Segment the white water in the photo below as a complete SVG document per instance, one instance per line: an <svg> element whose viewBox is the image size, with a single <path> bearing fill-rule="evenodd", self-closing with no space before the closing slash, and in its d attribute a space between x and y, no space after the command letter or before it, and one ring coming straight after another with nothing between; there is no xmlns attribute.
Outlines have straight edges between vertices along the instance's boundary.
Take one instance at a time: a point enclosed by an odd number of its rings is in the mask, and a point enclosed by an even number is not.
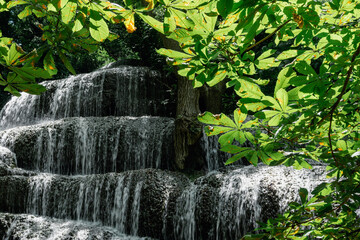
<svg viewBox="0 0 360 240"><path fill-rule="evenodd" d="M148 239L132 236L127 236L113 228L102 226L101 224L82 221L67 221L39 216L21 214L21 215L0 214L0 219L10 225L5 236L1 239L8 240L13 239L42 240L46 239L51 240L69 239L84 240L96 239L101 240L133 240Z"/></svg>
<svg viewBox="0 0 360 240"><path fill-rule="evenodd" d="M163 239L188 240L203 239L216 240L237 239L257 226L258 222L285 210L288 202L298 199L298 189L303 186L310 190L324 179L320 178L321 168L311 171L297 171L283 167L245 167L224 172L212 172L190 184L182 179L158 170L133 171L117 174L108 172L120 172L133 169L154 168L169 169L173 158L172 139L174 120L169 118L141 116L162 114L165 108L153 97L161 95L157 88L149 88L148 78L158 78L159 75L145 68L123 67L118 69L104 69L91 73L56 81L44 82L49 91L40 97L24 94L19 98L12 98L0 113L0 125L2 129L23 125L39 123L31 126L24 126L0 131L0 143L9 149L0 147L0 156L9 156L14 159L11 164L27 169L43 172L38 174L28 172L24 175L0 176L0 193L1 211L19 211L15 208L23 205L27 213L77 221L63 221L29 215L16 216L7 227L6 239L17 235L21 239L64 239L70 236L80 239L139 239L119 235L119 232L133 235L154 234ZM209 171L221 169L228 156L218 150L217 139L205 137L202 142ZM126 117L99 117L108 115L129 115ZM113 227L117 230L103 229L102 224ZM148 217L147 212L158 216Z"/></svg>
<svg viewBox="0 0 360 240"><path fill-rule="evenodd" d="M121 68L105 69L101 69L88 74L82 74L64 79L41 82L48 90L48 91L41 95L36 95L22 94L21 97L12 97L0 112L0 129L4 129L16 126L27 125L46 120L52 120L69 117L90 116L102 116L106 115L123 116L161 115L170 116L172 113L168 111L168 107L163 104L159 96L167 96L166 92L163 86L157 82L161 78L160 74L145 67L138 67L122 66Z"/></svg>
<svg viewBox="0 0 360 240"><path fill-rule="evenodd" d="M6 146L16 153L21 163L19 167L51 173L70 174L86 174L112 172L149 168L170 168L170 162L173 157L172 138L174 123L172 119L156 117L108 117L106 118L73 118L48 122L36 125L21 127L0 131L0 144ZM33 144L28 151L24 151L23 145Z"/></svg>

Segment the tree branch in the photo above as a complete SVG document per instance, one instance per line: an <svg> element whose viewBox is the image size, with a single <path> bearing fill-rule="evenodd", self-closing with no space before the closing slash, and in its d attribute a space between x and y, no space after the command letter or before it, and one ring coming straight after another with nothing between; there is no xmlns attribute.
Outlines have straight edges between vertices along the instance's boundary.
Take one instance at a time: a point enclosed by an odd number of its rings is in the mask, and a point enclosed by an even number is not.
<svg viewBox="0 0 360 240"><path fill-rule="evenodd" d="M351 65L348 71L347 70L346 78L345 82L344 82L342 90L337 100L333 105L331 108L331 109L328 114L321 119L317 124L318 125L319 125L323 122L329 117L332 116L339 104L341 100L343 95L345 94L350 78L351 75L354 68L353 62L354 62L356 58L360 53L360 43L357 49L353 55L351 61Z"/></svg>
<svg viewBox="0 0 360 240"><path fill-rule="evenodd" d="M271 33L267 36L251 46L246 49L243 53L247 52L253 48L259 45L270 38L275 34L288 23L292 20L290 19L289 19L277 28Z"/></svg>

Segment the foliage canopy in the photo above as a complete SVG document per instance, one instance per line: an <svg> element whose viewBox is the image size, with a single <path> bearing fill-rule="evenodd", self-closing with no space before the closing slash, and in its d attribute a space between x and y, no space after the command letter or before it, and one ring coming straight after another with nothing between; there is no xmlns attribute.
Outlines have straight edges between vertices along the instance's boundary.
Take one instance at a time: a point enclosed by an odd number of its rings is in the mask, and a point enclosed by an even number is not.
<svg viewBox="0 0 360 240"><path fill-rule="evenodd" d="M1 10L5 11L21 5L23 9L18 16L24 18L32 14L45 20L39 28L43 31L42 38L45 45L27 54L9 38L0 35L0 63L9 70L0 77L0 84L16 96L21 90L36 95L46 90L35 82L37 78L49 78L57 72L53 56L57 54L71 73L76 73L65 55L75 53L79 47L93 52L106 39L113 40L117 36L109 31L108 23L123 22L129 34L136 30L135 14L156 30L179 43L182 52L161 48L157 52L167 57L169 64L177 66L179 74L192 80L195 88L205 84L213 86L223 81L241 97L232 119L224 114L216 115L207 112L197 118L202 122L208 124L207 131L208 136L221 134L219 141L223 150L234 155L227 161L227 165L245 157L253 166L261 162L270 165L282 164L300 169L311 168L310 159L326 164L329 181L320 185L309 194L305 188L300 190L301 202L290 204L288 212L262 225L260 234L245 236L246 239L304 239L320 237L324 239L356 238L360 236L359 214L360 200L360 133L359 129L360 71L360 0L335 0L329 1L313 0L241 0L150 0L140 1L124 0L122 5L98 0L12 0L7 3L0 0ZM269 83L269 79L258 78L259 71L269 71L279 68L273 94L264 94L263 87ZM283 43L289 43L287 49L280 51L275 47ZM263 46L270 42L273 47L261 52ZM251 143L252 147L238 146L247 141ZM248 115L254 115L251 121L246 121Z"/></svg>

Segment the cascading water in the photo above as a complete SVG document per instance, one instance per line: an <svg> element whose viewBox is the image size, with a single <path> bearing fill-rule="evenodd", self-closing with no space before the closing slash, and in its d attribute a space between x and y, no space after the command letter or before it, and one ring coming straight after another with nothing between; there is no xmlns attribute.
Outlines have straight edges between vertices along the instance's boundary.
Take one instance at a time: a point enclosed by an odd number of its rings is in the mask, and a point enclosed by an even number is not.
<svg viewBox="0 0 360 240"><path fill-rule="evenodd" d="M21 215L7 214L0 213L0 234L4 240L17 239L38 240L42 239L53 240L66 239L89 240L89 239L96 240L150 240L150 238L143 238L131 236L127 236L112 228L105 227L98 223L71 221L65 221L53 219L45 217L22 214ZM1 231L3 229L7 229L7 231Z"/></svg>
<svg viewBox="0 0 360 240"><path fill-rule="evenodd" d="M89 117L87 118L73 118L58 120L30 126L13 128L0 132L0 144L14 151L17 156L19 167L32 170L63 174L86 174L112 172L149 168L170 169L173 152L172 135L174 127L173 119L161 117L105 117L99 118Z"/></svg>
<svg viewBox="0 0 360 240"><path fill-rule="evenodd" d="M0 112L0 178L0 239L141 239L123 234L163 239L188 240L207 239L212 240L237 239L257 226L256 222L265 220L285 210L288 202L297 200L297 192L300 187L312 188L322 180L323 167L317 167L310 171L296 171L290 168L261 166L257 168L248 166L231 169L221 169L228 155L219 151L216 138L203 138L202 143L209 173L193 182L180 173L172 172L174 155L173 142L174 122L171 104L164 104L166 99L159 100L159 96L170 97L159 82L160 74L143 67L122 66L118 68L101 69L93 73L43 83L49 91L40 96L23 95L19 98L13 98Z"/></svg>
<svg viewBox="0 0 360 240"><path fill-rule="evenodd" d="M109 69L101 69L89 74L83 74L59 80L46 81L41 83L49 90L40 96L34 95L24 94L20 97L13 97L4 107L0 113L0 128L4 129L15 126L32 124L39 121L59 119L68 117L107 116L140 116L144 115L163 116L171 116L173 106L166 101L158 99L160 95L166 98L170 98L170 94L161 82L161 75L145 67L138 67L122 66L124 67Z"/></svg>

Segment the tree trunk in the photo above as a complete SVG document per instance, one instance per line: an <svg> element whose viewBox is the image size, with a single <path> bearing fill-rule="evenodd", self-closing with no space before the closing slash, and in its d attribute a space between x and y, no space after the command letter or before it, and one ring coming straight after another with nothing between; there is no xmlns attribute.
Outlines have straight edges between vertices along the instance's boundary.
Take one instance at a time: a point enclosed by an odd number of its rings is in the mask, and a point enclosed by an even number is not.
<svg viewBox="0 0 360 240"><path fill-rule="evenodd" d="M202 129L201 125L197 120L197 116L200 112L199 101L200 94L199 89L194 89L191 81L181 76L176 74L178 86L177 99L177 105L175 125L174 148L175 146L175 163L177 168L181 170L188 167L185 166L193 163L194 162L198 162L197 166L203 165L202 160L196 159L196 156L191 156L194 151L192 148L196 148L196 145L201 137L202 133ZM164 47L173 50L181 51L178 42L171 39L168 39L164 36L162 36Z"/></svg>

